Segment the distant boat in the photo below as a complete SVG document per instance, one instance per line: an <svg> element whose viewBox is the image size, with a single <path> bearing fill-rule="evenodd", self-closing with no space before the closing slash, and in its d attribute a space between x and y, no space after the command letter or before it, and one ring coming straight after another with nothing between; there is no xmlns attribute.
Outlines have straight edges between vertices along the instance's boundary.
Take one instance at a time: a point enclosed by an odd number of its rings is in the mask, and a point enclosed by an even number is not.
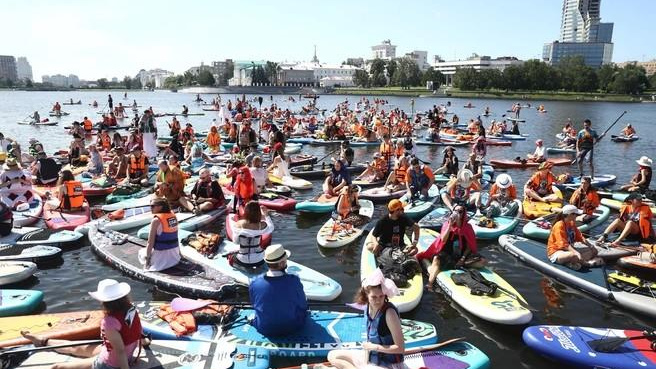
<svg viewBox="0 0 656 369"><path fill-rule="evenodd" d="M178 91L178 89L177 88L173 88L169 90L172 92L177 93Z"/></svg>

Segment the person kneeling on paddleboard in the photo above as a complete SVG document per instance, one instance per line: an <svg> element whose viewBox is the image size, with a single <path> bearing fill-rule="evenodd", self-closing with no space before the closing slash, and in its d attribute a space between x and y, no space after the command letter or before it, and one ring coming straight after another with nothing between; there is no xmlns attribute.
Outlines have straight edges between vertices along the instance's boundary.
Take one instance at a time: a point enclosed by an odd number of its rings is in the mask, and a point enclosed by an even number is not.
<svg viewBox="0 0 656 369"><path fill-rule="evenodd" d="M326 178L323 184L323 192L326 196L326 198L330 198L336 196L340 194L343 188L348 187L351 181L350 175L344 164L341 160L336 160L332 165L330 173Z"/></svg>
<svg viewBox="0 0 656 369"><path fill-rule="evenodd" d="M461 205L457 205L452 212L447 221L443 224L440 236L436 238L426 251L417 254L418 260L427 259L431 260L431 264L428 268L429 278L427 287L432 288L439 272L445 270L466 266L471 267L483 267L487 262L487 260L478 255L476 239L472 226L468 223L468 219L465 207Z"/></svg>
<svg viewBox="0 0 656 369"><path fill-rule="evenodd" d="M287 259L291 253L278 243L267 247L264 253L264 258L269 270L264 274L252 280L249 286L249 292L250 300L253 305L255 316L251 323L262 335L269 337L285 336L303 328L308 317L308 303L300 279L296 274L286 274Z"/></svg>
<svg viewBox="0 0 656 369"><path fill-rule="evenodd" d="M457 177L451 179L441 191L441 197L445 206L449 209L453 210L457 204L463 205L469 207L473 206L480 209L481 205L480 187L477 181L475 181L473 173L467 169L463 169L459 172Z"/></svg>
<svg viewBox="0 0 656 369"><path fill-rule="evenodd" d="M526 198L542 202L559 202L563 201L553 192L553 185L556 181L556 180L550 169L553 165L552 163L547 161L540 164L536 173L534 173L524 186L524 193Z"/></svg>
<svg viewBox="0 0 656 369"><path fill-rule="evenodd" d="M403 287L407 285L407 281L413 277L420 269L418 262L414 257L418 251L417 244L419 239L420 229L418 225L404 213L404 203L397 199L393 199L388 204L388 208L389 214L378 220L372 232L373 238L373 242L368 242L365 246L375 255L377 264L386 275L393 280L398 286ZM413 233L413 240L411 245L405 245L404 240L407 227L412 227Z"/></svg>
<svg viewBox="0 0 656 369"><path fill-rule="evenodd" d="M176 216L171 210L169 203L165 198L154 198L150 204L154 217L150 224L150 231L146 248L140 249L138 255L139 260L146 271L161 271L172 267L178 264L181 258L180 254L178 238L178 222Z"/></svg>
<svg viewBox="0 0 656 369"><path fill-rule="evenodd" d="M393 281L385 277L380 269L376 269L373 273L363 280L355 300L356 304L364 305L367 339L362 344L362 349L352 350L333 350L328 353L328 360L334 366L340 369L363 368L367 367L399 369L405 367L403 363L405 346L398 309L388 299L396 296L400 293Z"/></svg>
<svg viewBox="0 0 656 369"><path fill-rule="evenodd" d="M394 168L390 173L384 187L389 193L399 191L405 188L406 176L407 172L409 168L409 156L403 156L398 159Z"/></svg>
<svg viewBox="0 0 656 369"><path fill-rule="evenodd" d="M142 346L146 346L150 343L150 339L145 337L142 332L142 328L138 311L130 301L129 295L131 288L127 283L120 283L112 279L104 279L99 282L97 290L89 293L91 297L101 302L105 315L100 324L100 335L103 344L95 344L75 345L76 341L71 341L56 339L50 339L31 334L27 331L21 331L22 336L30 341L36 347L68 345L72 346L55 349L58 353L78 357L74 361L58 364L57 368L96 369L128 369L130 364L134 364L140 355Z"/></svg>
<svg viewBox="0 0 656 369"><path fill-rule="evenodd" d="M486 205L486 216L490 218L502 215L503 216L515 216L519 209L517 202L513 201L517 199L517 191L516 187L512 182L512 178L507 173L501 173L496 179L489 192L488 201Z"/></svg>
<svg viewBox="0 0 656 369"><path fill-rule="evenodd" d="M597 257L597 249L583 237L575 223L577 215L584 213L575 206L567 204L563 207L561 213L552 228L548 239L547 248L547 256L552 263L564 265L573 270L579 270L584 266L596 266L605 264L602 258Z"/></svg>
<svg viewBox="0 0 656 369"><path fill-rule="evenodd" d="M613 246L620 246L622 241L628 238L633 239L637 239L641 242L653 241L655 235L653 227L651 223L653 215L649 206L643 203L641 194L634 192L629 195L624 201L628 203L622 206L619 217L610 224L599 238L598 242L605 242L609 234L616 231L622 232L611 244Z"/></svg>
<svg viewBox="0 0 656 369"><path fill-rule="evenodd" d="M418 158L415 157L411 159L410 166L406 173L406 185L408 196L413 202L415 198L419 198L421 200L426 200L428 197L428 191L433 184L435 179L431 170L428 166L421 165Z"/></svg>

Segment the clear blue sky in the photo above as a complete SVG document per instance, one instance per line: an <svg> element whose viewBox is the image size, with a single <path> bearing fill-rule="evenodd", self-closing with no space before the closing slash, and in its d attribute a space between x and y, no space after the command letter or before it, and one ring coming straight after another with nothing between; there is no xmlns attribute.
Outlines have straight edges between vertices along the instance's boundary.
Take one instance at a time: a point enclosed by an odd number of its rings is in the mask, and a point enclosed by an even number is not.
<svg viewBox="0 0 656 369"><path fill-rule="evenodd" d="M397 56L413 50L428 50L430 63L436 53L448 60L465 58L474 53L493 56L515 56L521 59L540 58L543 43L558 39L562 0L445 0L365 1L349 0L321 1L255 0L229 1L111 0L107 1L26 0L1 2L0 55L27 56L33 68L35 81L45 74L75 74L84 79L133 76L142 68L149 69L159 67L179 73L194 65L229 58L240 60L304 61L311 59L315 43L321 62L340 63L348 57L371 57L371 46L389 38L397 47ZM656 12L656 0L602 0L602 21L614 23L614 62L656 58L656 26L653 17Z"/></svg>

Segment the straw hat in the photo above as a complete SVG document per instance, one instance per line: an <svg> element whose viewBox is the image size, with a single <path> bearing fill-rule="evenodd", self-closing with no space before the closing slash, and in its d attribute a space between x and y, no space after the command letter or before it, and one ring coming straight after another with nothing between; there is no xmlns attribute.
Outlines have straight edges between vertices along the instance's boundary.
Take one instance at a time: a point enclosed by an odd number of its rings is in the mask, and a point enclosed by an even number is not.
<svg viewBox="0 0 656 369"><path fill-rule="evenodd" d="M470 170L466 169L462 169L458 174L457 181L463 185L464 187L468 187L473 181L473 174Z"/></svg>
<svg viewBox="0 0 656 369"><path fill-rule="evenodd" d="M653 162L650 158L646 156L642 156L639 160L636 160L636 161L640 166L651 167Z"/></svg>
<svg viewBox="0 0 656 369"><path fill-rule="evenodd" d="M130 293L131 287L126 283L122 282L120 283L115 280L111 279L104 279L100 281L99 280L97 290L92 292L88 292L90 296L99 301L104 302L114 301L126 296Z"/></svg>
<svg viewBox="0 0 656 369"><path fill-rule="evenodd" d="M275 244L267 247L265 251L264 259L266 263L273 264L278 263L287 259L291 254L290 250L285 250L281 244Z"/></svg>

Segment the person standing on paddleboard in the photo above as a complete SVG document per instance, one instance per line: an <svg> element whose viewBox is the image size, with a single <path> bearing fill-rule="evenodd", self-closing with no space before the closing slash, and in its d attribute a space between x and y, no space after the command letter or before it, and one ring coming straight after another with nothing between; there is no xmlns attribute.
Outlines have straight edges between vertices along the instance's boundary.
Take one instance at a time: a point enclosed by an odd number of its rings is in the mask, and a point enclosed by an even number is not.
<svg viewBox="0 0 656 369"><path fill-rule="evenodd" d="M384 277L383 272L377 268L373 273L363 280L355 299L356 304L364 305L367 339L362 344L362 349L352 350L333 350L328 353L328 359L333 366L340 369L349 369L369 367L372 363L373 367L397 369L405 367L403 363L405 346L398 309L388 299L399 294L399 290L392 280Z"/></svg>
<svg viewBox="0 0 656 369"><path fill-rule="evenodd" d="M588 161L591 169L591 177L594 178L594 165L593 161L594 157L594 145L600 141L603 138L605 134L599 136L595 130L591 129L591 121L588 119L584 119L584 128L577 133L576 150L576 160L578 164L579 172L580 176L583 177L583 161L589 153Z"/></svg>
<svg viewBox="0 0 656 369"><path fill-rule="evenodd" d="M256 317L250 322L262 335L269 337L283 336L295 332L304 326L308 316L308 308L307 299L300 278L295 274L286 274L287 260L291 253L278 243L267 247L264 252L264 260L268 268L266 273L254 279L249 286L249 295Z"/></svg>
<svg viewBox="0 0 656 369"><path fill-rule="evenodd" d="M129 296L131 288L127 283L120 283L112 279L104 279L99 282L97 290L89 293L91 297L100 302L105 313L100 325L100 336L103 342L99 344L74 345L76 341L71 341L55 339L50 339L31 334L27 331L21 331L22 336L32 342L35 347L56 346L71 344L71 347L56 348L56 352L77 357L78 359L68 362L55 364L57 368L64 369L129 369L130 363L134 363L139 356L142 346L146 346L151 342L143 336L141 322L137 310L131 302Z"/></svg>

